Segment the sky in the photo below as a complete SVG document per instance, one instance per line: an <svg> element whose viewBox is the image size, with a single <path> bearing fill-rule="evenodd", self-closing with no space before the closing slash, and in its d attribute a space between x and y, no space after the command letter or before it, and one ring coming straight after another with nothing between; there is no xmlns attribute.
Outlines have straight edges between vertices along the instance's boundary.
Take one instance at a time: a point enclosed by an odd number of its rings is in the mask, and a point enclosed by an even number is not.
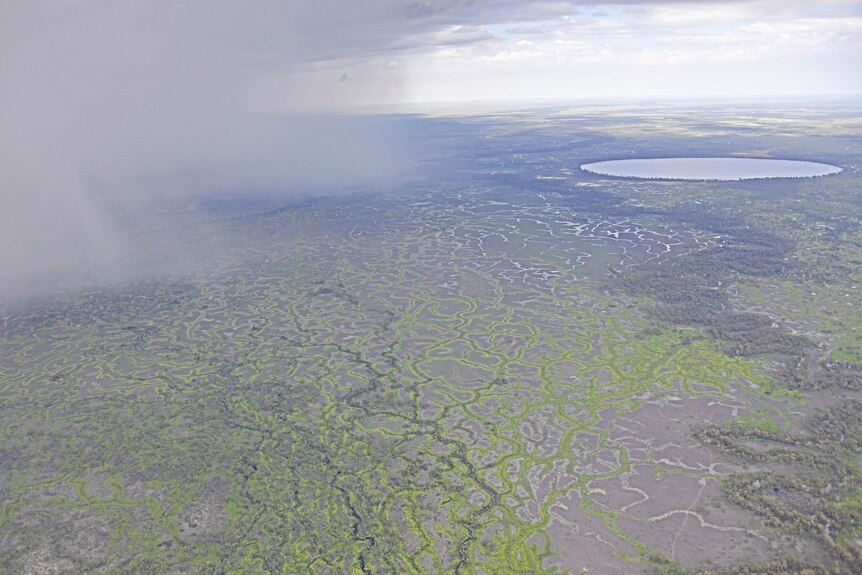
<svg viewBox="0 0 862 575"><path fill-rule="evenodd" d="M841 0L807 2L770 0L630 2L604 3L557 1L541 2L518 0L442 0L405 4L409 9L385 14L392 20L378 40L307 62L301 69L279 70L277 65L257 77L253 90L260 103L278 109L302 104L459 101L482 100L632 97L841 95L862 94L862 2ZM303 83L312 87L313 101L290 91L300 71Z"/></svg>
<svg viewBox="0 0 862 575"><path fill-rule="evenodd" d="M717 96L860 95L862 81L862 0L779 1L775 0L587 2L548 0L0 0L0 296L55 281L69 270L115 273L117 266L140 267L129 227L144 228L162 220L166 208L214 194L297 194L399 182L410 162L391 133L345 111L418 108L435 102Z"/></svg>

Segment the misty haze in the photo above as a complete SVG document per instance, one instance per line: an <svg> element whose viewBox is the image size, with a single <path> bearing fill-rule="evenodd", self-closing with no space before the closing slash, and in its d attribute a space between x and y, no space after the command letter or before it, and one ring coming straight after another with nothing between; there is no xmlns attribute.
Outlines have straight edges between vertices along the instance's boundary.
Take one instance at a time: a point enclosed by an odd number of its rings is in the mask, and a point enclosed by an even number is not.
<svg viewBox="0 0 862 575"><path fill-rule="evenodd" d="M233 1L10 0L0 10L0 574L112 574L787 575L862 574L862 75L862 2L838 0L804 4L779 0L590 2L514 0Z"/></svg>

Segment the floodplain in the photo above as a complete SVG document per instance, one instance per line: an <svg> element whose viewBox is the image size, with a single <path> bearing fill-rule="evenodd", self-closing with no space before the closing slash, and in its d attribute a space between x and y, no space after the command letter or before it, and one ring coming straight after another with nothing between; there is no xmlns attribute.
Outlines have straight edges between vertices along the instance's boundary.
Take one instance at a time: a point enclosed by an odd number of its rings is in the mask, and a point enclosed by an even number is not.
<svg viewBox="0 0 862 575"><path fill-rule="evenodd" d="M768 116L800 121L736 125L751 112L740 104L664 111L661 120L636 107L553 108L526 112L391 119L435 136L418 148L435 178L408 182L396 190L355 190L298 201L270 197L211 202L182 215L185 229L205 228L230 239L196 269L40 298L4 316L0 337L0 571L14 573L281 573L351 574L858 573L862 562L862 414L862 364L859 360L862 193L859 176L862 132L815 133L805 107L770 109ZM830 178L736 182L674 182L613 179L580 171L582 164L633 153L723 156L754 149L807 157L848 168ZM862 110L849 105L829 109L832 127L862 116Z"/></svg>

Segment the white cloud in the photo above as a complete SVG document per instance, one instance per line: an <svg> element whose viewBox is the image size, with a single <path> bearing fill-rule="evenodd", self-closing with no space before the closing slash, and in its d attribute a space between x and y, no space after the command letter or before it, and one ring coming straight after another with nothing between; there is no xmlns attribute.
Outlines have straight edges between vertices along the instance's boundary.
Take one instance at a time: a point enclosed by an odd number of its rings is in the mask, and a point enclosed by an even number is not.
<svg viewBox="0 0 862 575"><path fill-rule="evenodd" d="M862 10L858 2L823 2L812 5L768 0L749 2L641 2L611 5L569 5L570 12L552 21L499 23L491 27L495 36L468 45L416 50L405 64L411 72L406 90L414 94L446 93L448 97L493 98L502 93L528 97L600 96L608 93L632 95L691 93L761 94L772 93L860 93L862 84L856 71L862 63ZM592 77L594 81L565 81L573 75ZM419 83L421 90L410 89L409 83Z"/></svg>

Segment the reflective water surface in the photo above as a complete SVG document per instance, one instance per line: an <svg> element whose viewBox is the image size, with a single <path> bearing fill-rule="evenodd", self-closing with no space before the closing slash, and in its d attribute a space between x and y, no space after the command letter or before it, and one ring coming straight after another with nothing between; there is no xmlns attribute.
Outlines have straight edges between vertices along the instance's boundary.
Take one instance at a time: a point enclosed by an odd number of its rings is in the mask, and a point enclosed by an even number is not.
<svg viewBox="0 0 862 575"><path fill-rule="evenodd" d="M821 176L840 173L842 169L832 165L807 161L747 158L724 158L720 157L702 158L680 158L628 159L596 162L582 165L580 169L597 174L623 177L655 179L702 180L728 181L767 178L795 178Z"/></svg>

